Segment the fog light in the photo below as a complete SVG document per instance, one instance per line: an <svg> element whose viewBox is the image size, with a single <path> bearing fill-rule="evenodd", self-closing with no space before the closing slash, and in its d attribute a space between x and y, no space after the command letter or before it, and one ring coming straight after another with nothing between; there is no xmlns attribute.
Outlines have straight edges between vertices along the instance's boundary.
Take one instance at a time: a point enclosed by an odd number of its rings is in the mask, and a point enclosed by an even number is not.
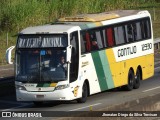
<svg viewBox="0 0 160 120"><path fill-rule="evenodd" d="M15 86L17 90L25 90L27 89L23 86L17 85Z"/></svg>
<svg viewBox="0 0 160 120"><path fill-rule="evenodd" d="M65 99L65 97L61 97L60 100Z"/></svg>

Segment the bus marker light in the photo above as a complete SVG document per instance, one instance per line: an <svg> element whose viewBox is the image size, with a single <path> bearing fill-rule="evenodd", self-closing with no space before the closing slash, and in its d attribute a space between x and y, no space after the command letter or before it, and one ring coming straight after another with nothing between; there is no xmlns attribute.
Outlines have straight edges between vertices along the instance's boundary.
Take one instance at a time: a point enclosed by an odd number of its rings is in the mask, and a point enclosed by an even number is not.
<svg viewBox="0 0 160 120"><path fill-rule="evenodd" d="M51 82L50 87L56 87L57 83L52 83Z"/></svg>

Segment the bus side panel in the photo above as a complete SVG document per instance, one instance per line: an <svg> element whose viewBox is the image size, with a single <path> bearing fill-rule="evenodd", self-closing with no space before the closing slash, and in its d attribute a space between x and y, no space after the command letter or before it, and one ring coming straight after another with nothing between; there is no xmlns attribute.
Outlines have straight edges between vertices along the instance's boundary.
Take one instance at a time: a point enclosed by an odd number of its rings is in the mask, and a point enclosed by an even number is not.
<svg viewBox="0 0 160 120"><path fill-rule="evenodd" d="M112 77L114 84L115 87L123 86L121 85L127 84L124 70L124 64L123 66L124 62L125 61L120 62L116 62L113 51L113 49L107 49L106 51L106 55L108 58L109 63L111 71L111 72L113 79Z"/></svg>
<svg viewBox="0 0 160 120"><path fill-rule="evenodd" d="M106 53L108 57L113 78L115 86L116 87L124 85L128 83L128 73L131 67L132 68L133 68L135 76L138 66L140 66L142 70L142 79L146 79L150 77L154 74L154 57L153 55L154 51L152 45L152 39L148 39L150 40L141 41L137 43L128 44L112 48L113 49L108 49ZM119 79L116 77L120 75L120 76Z"/></svg>
<svg viewBox="0 0 160 120"><path fill-rule="evenodd" d="M135 76L136 74L136 73L138 66L140 66L142 70L142 75L145 77L147 70L146 65L147 67L147 62L143 62L146 61L146 56L140 56L142 57L137 57L130 59L126 60L125 63L125 71L124 71L126 74L126 82L128 82L128 75L130 68L133 68L134 74Z"/></svg>
<svg viewBox="0 0 160 120"><path fill-rule="evenodd" d="M100 84L98 80L97 74L95 68L94 62L90 53L82 55L80 62L81 63L81 67L79 79L80 80L82 81L87 80L89 81L90 94L92 94L96 93L101 92L100 85ZM83 86L83 83L82 84Z"/></svg>
<svg viewBox="0 0 160 120"><path fill-rule="evenodd" d="M82 66L82 72L84 73L83 78L89 80L90 88L90 93L93 94L102 91L117 87L125 85L128 83L128 73L131 67L132 68L133 68L135 76L138 67L139 65L142 69L142 79L144 79L148 78L152 76L154 72L154 61L153 54L152 54L137 56L133 58L127 58L126 60L116 61L115 53L114 52L113 48L108 49L99 51L95 51L90 54L91 53L87 54L84 55L86 56L81 58ZM98 81L98 82L95 81L99 80Z"/></svg>
<svg viewBox="0 0 160 120"><path fill-rule="evenodd" d="M136 74L137 68L139 65L142 69L142 80L144 80L152 76L153 76L154 72L154 58L153 54L148 54L150 55L146 55L139 57L134 58L127 60L126 59L126 64L125 71L123 71L127 74L125 75L128 76L128 72L131 67L133 68L135 76Z"/></svg>
<svg viewBox="0 0 160 120"><path fill-rule="evenodd" d="M154 54L151 54L146 56L147 66L147 73L145 77L148 78L154 75Z"/></svg>
<svg viewBox="0 0 160 120"><path fill-rule="evenodd" d="M136 76L136 72L139 65L140 66L142 70L142 78L143 80L148 78L152 76L153 76L154 72L154 58L153 54L146 55L138 57L133 58L131 59L125 60L118 62L116 62L113 51L113 49L107 49L106 51L106 55L108 59L109 65L109 67L111 71L112 77L114 84L115 87L117 87L125 85L128 83L128 73L131 67L132 69L133 67L134 73Z"/></svg>

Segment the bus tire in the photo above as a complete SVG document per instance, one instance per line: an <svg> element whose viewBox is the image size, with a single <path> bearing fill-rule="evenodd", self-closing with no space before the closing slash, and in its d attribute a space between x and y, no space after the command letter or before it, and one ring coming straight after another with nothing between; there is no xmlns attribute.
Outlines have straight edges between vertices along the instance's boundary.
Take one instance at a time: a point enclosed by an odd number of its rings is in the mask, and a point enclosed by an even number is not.
<svg viewBox="0 0 160 120"><path fill-rule="evenodd" d="M41 101L35 101L33 102L35 106L42 106L43 104L43 102Z"/></svg>
<svg viewBox="0 0 160 120"><path fill-rule="evenodd" d="M137 69L136 74L136 76L133 88L136 89L138 89L140 87L140 83L141 77L140 71L141 70Z"/></svg>
<svg viewBox="0 0 160 120"><path fill-rule="evenodd" d="M128 83L125 87L127 91L131 91L133 88L135 80L134 74L132 70L130 68L128 75Z"/></svg>
<svg viewBox="0 0 160 120"><path fill-rule="evenodd" d="M77 100L78 103L85 103L87 99L88 95L88 88L86 82L83 84L82 91L82 97L78 99Z"/></svg>

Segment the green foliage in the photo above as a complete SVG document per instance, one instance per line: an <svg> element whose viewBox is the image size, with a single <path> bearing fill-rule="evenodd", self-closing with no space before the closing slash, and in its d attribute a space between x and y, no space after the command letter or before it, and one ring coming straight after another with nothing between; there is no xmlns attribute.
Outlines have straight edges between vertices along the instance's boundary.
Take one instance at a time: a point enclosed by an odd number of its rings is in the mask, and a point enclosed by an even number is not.
<svg viewBox="0 0 160 120"><path fill-rule="evenodd" d="M25 27L33 25L37 25L46 23L51 22L60 17L78 14L85 13L92 13L105 11L119 9L131 9L136 7L149 6L154 5L155 1L155 0L104 0L1 0L0 3L0 31L4 31L4 30L17 32Z"/></svg>
<svg viewBox="0 0 160 120"><path fill-rule="evenodd" d="M15 35L20 31L25 28L29 26L32 26L44 24L52 22L61 17L74 15L78 14L89 13L95 13L113 10L124 9L146 9L160 6L160 3L156 0L0 0L0 63L5 60L4 54L7 47L16 43L16 39ZM8 46L6 44L6 36L8 32L9 34L8 38L9 42Z"/></svg>

